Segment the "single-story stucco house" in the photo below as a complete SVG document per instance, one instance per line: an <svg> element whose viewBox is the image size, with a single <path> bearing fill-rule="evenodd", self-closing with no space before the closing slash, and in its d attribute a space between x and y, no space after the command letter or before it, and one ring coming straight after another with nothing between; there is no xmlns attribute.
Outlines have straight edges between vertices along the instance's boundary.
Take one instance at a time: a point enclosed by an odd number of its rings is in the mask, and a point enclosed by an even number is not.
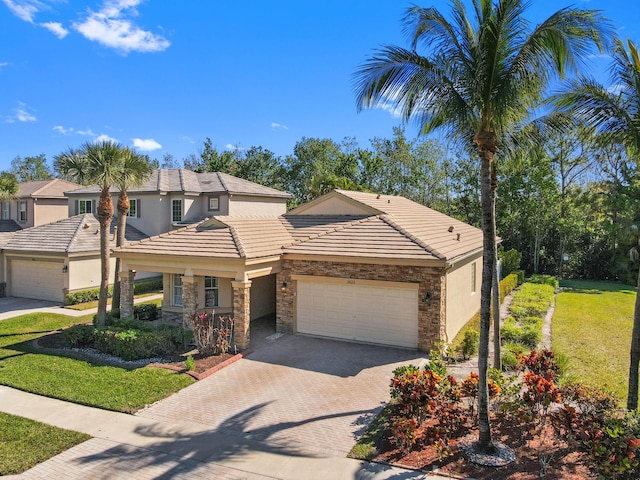
<svg viewBox="0 0 640 480"><path fill-rule="evenodd" d="M129 244L114 251L122 260L122 314L131 314L133 307L132 284L137 270L162 272L164 279L163 317L189 325L194 314L204 308L233 315L237 348L246 348L250 340L250 320L274 313L277 331L315 335L346 340L429 350L438 340L450 340L480 308L479 286L482 268L482 234L479 229L402 197L341 190L334 191L280 216L214 216L197 224Z"/></svg>

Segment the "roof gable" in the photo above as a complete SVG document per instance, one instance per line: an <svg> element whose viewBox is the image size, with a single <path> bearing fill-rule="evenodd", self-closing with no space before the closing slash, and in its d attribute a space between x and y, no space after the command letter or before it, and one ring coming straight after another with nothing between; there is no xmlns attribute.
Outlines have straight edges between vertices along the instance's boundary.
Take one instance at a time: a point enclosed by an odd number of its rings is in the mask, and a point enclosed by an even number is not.
<svg viewBox="0 0 640 480"><path fill-rule="evenodd" d="M381 211L343 194L337 190L333 190L327 194L313 200L297 208L293 209L286 213L287 216L302 215L348 215L352 216L363 215L376 215L382 213Z"/></svg>
<svg viewBox="0 0 640 480"><path fill-rule="evenodd" d="M61 179L55 179L41 180L25 182L19 184L19 189L17 197L26 197L65 198L64 193L78 188L81 185Z"/></svg>

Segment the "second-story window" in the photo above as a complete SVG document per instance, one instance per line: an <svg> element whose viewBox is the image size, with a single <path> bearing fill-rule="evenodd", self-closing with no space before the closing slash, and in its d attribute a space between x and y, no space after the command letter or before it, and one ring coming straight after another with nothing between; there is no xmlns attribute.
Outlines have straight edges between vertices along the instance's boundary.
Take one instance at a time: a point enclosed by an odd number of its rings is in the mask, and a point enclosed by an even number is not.
<svg viewBox="0 0 640 480"><path fill-rule="evenodd" d="M18 201L18 221L22 222L26 222L27 220L27 208L26 201Z"/></svg>
<svg viewBox="0 0 640 480"><path fill-rule="evenodd" d="M4 220L8 220L11 218L10 215L10 203L8 202L3 202L2 205L2 219Z"/></svg>
<svg viewBox="0 0 640 480"><path fill-rule="evenodd" d="M171 218L173 223L180 222L182 219L182 200L180 199L175 199L173 200L172 201L172 209Z"/></svg>
<svg viewBox="0 0 640 480"><path fill-rule="evenodd" d="M82 199L78 201L78 214L93 213L93 204L92 200Z"/></svg>
<svg viewBox="0 0 640 480"><path fill-rule="evenodd" d="M139 211L139 200L137 199L131 199L129 200L130 206L129 211L127 215L127 216L132 217L138 217L140 216Z"/></svg>

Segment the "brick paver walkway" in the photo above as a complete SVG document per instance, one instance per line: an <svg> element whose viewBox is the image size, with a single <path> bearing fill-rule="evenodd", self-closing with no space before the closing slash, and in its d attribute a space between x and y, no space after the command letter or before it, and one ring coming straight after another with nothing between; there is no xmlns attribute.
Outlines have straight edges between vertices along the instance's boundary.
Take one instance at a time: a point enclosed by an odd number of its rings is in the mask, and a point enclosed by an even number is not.
<svg viewBox="0 0 640 480"><path fill-rule="evenodd" d="M422 359L419 353L397 349L354 344L323 339L289 335L273 340L260 339L252 327L252 340L255 350L252 354L209 377L139 412L140 416L160 420L175 419L191 421L211 426L222 433L227 432L275 447L295 447L302 454L321 456L345 456L351 449L355 441L389 398L389 382L393 369L402 364L411 363L418 365Z"/></svg>

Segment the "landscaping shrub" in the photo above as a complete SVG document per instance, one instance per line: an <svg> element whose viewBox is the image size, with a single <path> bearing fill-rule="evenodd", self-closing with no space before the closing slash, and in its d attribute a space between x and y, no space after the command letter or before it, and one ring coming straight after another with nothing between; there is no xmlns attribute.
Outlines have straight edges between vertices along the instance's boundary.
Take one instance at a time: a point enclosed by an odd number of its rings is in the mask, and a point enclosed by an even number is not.
<svg viewBox="0 0 640 480"><path fill-rule="evenodd" d="M162 291L163 287L163 280L160 276L160 278L156 278L137 282L134 283L134 295L138 295L147 293L151 292Z"/></svg>
<svg viewBox="0 0 640 480"><path fill-rule="evenodd" d="M65 294L65 305L73 305L95 301L99 300L99 289L91 289ZM108 297L112 296L113 287L111 285L108 289Z"/></svg>
<svg viewBox="0 0 640 480"><path fill-rule="evenodd" d="M75 348L83 348L91 346L93 344L94 336L93 338L95 328L91 325L78 324L63 330L63 336L68 347Z"/></svg>
<svg viewBox="0 0 640 480"><path fill-rule="evenodd" d="M103 352L111 354L126 360L136 360L157 357L162 357L169 356L176 353L176 349L168 337L159 332L130 329L126 330L98 329L94 333L95 343L95 348Z"/></svg>
<svg viewBox="0 0 640 480"><path fill-rule="evenodd" d="M518 270L515 272L513 272L517 275L518 279L518 285L522 285L525 281L525 271L523 270Z"/></svg>
<svg viewBox="0 0 640 480"><path fill-rule="evenodd" d="M144 321L151 321L156 319L158 314L158 308L156 304L152 303L144 303L142 304L134 305L133 311L134 315L134 318Z"/></svg>
<svg viewBox="0 0 640 480"><path fill-rule="evenodd" d="M415 373L420 371L419 367L412 365L402 365L393 370L392 375L393 373L393 377L399 377L407 373Z"/></svg>
<svg viewBox="0 0 640 480"><path fill-rule="evenodd" d="M233 319L230 317L217 316L212 313L193 314L193 336L199 353L203 355L219 355L228 351L231 345L233 334Z"/></svg>
<svg viewBox="0 0 640 480"><path fill-rule="evenodd" d="M501 280L499 284L500 292L500 301L502 302L507 295L520 284L518 282L518 277L516 273L512 273Z"/></svg>
<svg viewBox="0 0 640 480"><path fill-rule="evenodd" d="M469 329L465 331L464 337L462 343L460 347L460 351L462 355L465 360L476 354L478 350L479 340L479 332L473 329Z"/></svg>
<svg viewBox="0 0 640 480"><path fill-rule="evenodd" d="M559 281L555 276L539 274L534 274L528 279L528 283L537 284L542 284L551 286L555 291L559 286Z"/></svg>

